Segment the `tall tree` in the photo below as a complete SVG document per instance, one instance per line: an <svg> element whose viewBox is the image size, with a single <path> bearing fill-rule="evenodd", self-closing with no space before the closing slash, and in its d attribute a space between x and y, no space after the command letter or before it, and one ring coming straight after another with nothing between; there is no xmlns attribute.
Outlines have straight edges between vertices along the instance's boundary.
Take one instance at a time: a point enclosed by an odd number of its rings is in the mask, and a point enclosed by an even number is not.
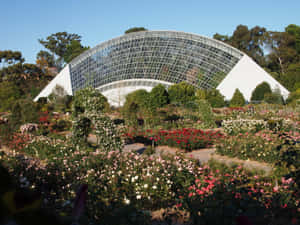
<svg viewBox="0 0 300 225"><path fill-rule="evenodd" d="M266 38L267 34L268 34L266 29L262 27L256 26L249 30L247 26L243 25L238 25L234 32L232 36L229 36L223 35L216 33L214 36L215 39L222 41L233 46L249 55L251 57L258 63L262 65L264 64L264 53L263 48Z"/></svg>
<svg viewBox="0 0 300 225"><path fill-rule="evenodd" d="M70 34L66 32L57 32L59 33L52 34L45 39L47 40L39 39L39 41L40 43L54 55L55 55L58 57L57 62L57 66L60 67L62 66L63 62L64 55L66 54L67 50L67 46L71 44L72 41L81 41L81 36L80 36L77 34Z"/></svg>
<svg viewBox="0 0 300 225"><path fill-rule="evenodd" d="M71 42L67 47L65 54L63 56L65 62L68 63L74 59L76 57L85 51L89 49L89 47L85 47L81 45L80 41L74 40L71 41Z"/></svg>
<svg viewBox="0 0 300 225"><path fill-rule="evenodd" d="M239 90L240 89L236 89L232 98L230 101L230 106L233 107L239 107L244 106L246 101L245 100L244 96L243 95Z"/></svg>
<svg viewBox="0 0 300 225"><path fill-rule="evenodd" d="M52 56L49 52L42 50L39 53L38 51L37 58L36 56L37 60L46 62L46 63L48 67L52 67L55 66L55 60L53 56L53 54Z"/></svg>
<svg viewBox="0 0 300 225"><path fill-rule="evenodd" d="M2 63L2 67L5 67L16 64L17 63L22 63L24 62L24 58L22 57L22 53L18 51L6 50L2 51L0 51L0 63Z"/></svg>

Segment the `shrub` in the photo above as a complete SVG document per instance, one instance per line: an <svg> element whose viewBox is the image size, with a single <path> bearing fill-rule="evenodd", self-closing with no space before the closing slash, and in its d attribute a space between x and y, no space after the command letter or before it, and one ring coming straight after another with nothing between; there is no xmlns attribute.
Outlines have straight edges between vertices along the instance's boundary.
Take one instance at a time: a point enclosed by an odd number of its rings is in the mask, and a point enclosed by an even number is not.
<svg viewBox="0 0 300 225"><path fill-rule="evenodd" d="M154 107L158 108L163 106L169 103L169 97L168 93L165 88L162 84L160 84L156 86L151 90L150 95L151 102L154 106Z"/></svg>
<svg viewBox="0 0 300 225"><path fill-rule="evenodd" d="M75 145L76 144L83 144L87 143L87 138L88 136L91 131L91 123L90 119L87 118L82 116L78 116L73 122L72 129L72 139Z"/></svg>
<svg viewBox="0 0 300 225"><path fill-rule="evenodd" d="M276 93L272 92L274 93L266 93L264 97L264 101L267 103L272 104L281 104L282 106L283 102L284 102L282 97L281 94Z"/></svg>
<svg viewBox="0 0 300 225"><path fill-rule="evenodd" d="M219 92L220 91L216 89L213 89L209 90L197 90L196 93L196 98L199 99L204 99L208 101L212 107L218 108L226 106L225 97Z"/></svg>
<svg viewBox="0 0 300 225"><path fill-rule="evenodd" d="M235 120L226 120L222 121L222 126L225 132L228 134L232 135L242 133L250 132L255 133L262 130L267 128L267 122L263 120L245 119L237 119Z"/></svg>
<svg viewBox="0 0 300 225"><path fill-rule="evenodd" d="M73 107L74 110L73 115L74 120L72 130L72 138L75 144L79 144L81 143L86 144L88 135L91 130L92 125L96 133L98 144L102 150L108 151L113 150L120 150L124 147L117 129L114 123L109 117L105 116L104 112L108 105L107 100L101 93L94 89L90 87L88 87L77 92L75 95Z"/></svg>
<svg viewBox="0 0 300 225"><path fill-rule="evenodd" d="M170 100L172 103L176 103L185 104L187 103L195 100L195 87L185 82L180 82L182 83L175 84L169 87L168 91Z"/></svg>
<svg viewBox="0 0 300 225"><path fill-rule="evenodd" d="M14 102L22 96L20 96L21 94L19 88L14 84L12 82L4 81L5 82L0 82L0 111L6 111L10 110Z"/></svg>
<svg viewBox="0 0 300 225"><path fill-rule="evenodd" d="M230 106L233 107L237 107L244 106L245 104L245 99L243 95L239 90L240 89L236 89L232 98L230 101Z"/></svg>
<svg viewBox="0 0 300 225"><path fill-rule="evenodd" d="M296 105L298 100L299 103L300 101L300 88L299 88L295 91L290 93L289 96L286 101L288 105L289 104L292 105Z"/></svg>
<svg viewBox="0 0 300 225"><path fill-rule="evenodd" d="M212 109L208 102L205 100L198 100L197 102L199 111L199 115L201 122L200 127L203 128L214 128L216 127L214 115L212 111Z"/></svg>
<svg viewBox="0 0 300 225"><path fill-rule="evenodd" d="M18 126L18 125L28 123L33 123L38 122L39 115L38 112L37 104L30 100L24 99L22 99L15 102L12 107L12 112L10 120L12 123Z"/></svg>
<svg viewBox="0 0 300 225"><path fill-rule="evenodd" d="M94 110L100 112L104 112L108 110L109 109L109 105L106 98L100 92L95 89L91 87L87 87L76 92L73 98L74 98L72 106L73 106L72 112L75 117L82 113L86 111L90 111Z"/></svg>
<svg viewBox="0 0 300 225"><path fill-rule="evenodd" d="M280 153L277 146L283 145L283 141L273 134L269 132L263 132L261 133L254 133L256 134L251 133L239 134L236 136L232 136L222 139L219 144L217 144L216 152L222 155L226 155L232 157L237 157L245 160L249 159L271 163L275 163L279 159Z"/></svg>
<svg viewBox="0 0 300 225"><path fill-rule="evenodd" d="M270 85L266 82L262 82L261 84L257 85L255 89L253 91L251 97L251 101L262 101L264 98L265 94L269 93L270 95L272 92Z"/></svg>
<svg viewBox="0 0 300 225"><path fill-rule="evenodd" d="M138 118L137 114L139 111L139 106L136 102L127 100L124 105L121 111L127 125L131 126L136 128L138 125Z"/></svg>

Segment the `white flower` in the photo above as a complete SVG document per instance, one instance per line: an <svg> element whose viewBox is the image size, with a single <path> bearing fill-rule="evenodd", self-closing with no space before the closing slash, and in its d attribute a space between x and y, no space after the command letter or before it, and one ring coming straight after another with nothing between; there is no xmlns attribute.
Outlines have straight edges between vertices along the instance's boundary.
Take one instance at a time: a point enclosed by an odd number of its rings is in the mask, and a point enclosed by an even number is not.
<svg viewBox="0 0 300 225"><path fill-rule="evenodd" d="M125 197L124 200L125 204L128 205L130 204L130 200Z"/></svg>
<svg viewBox="0 0 300 225"><path fill-rule="evenodd" d="M148 186L148 184L144 184L144 188L147 188Z"/></svg>
<svg viewBox="0 0 300 225"><path fill-rule="evenodd" d="M141 199L141 195L137 195L136 198L137 199Z"/></svg>
<svg viewBox="0 0 300 225"><path fill-rule="evenodd" d="M156 189L157 189L157 186L155 185L151 188Z"/></svg>

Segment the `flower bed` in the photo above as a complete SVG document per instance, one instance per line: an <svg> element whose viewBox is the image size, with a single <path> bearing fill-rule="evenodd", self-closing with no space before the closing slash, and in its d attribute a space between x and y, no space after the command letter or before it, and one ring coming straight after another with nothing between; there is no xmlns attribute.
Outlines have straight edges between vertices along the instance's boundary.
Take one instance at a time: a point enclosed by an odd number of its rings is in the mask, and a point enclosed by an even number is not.
<svg viewBox="0 0 300 225"><path fill-rule="evenodd" d="M52 204L58 212L68 213L72 207L70 203L75 197L75 191L82 184L88 184L88 195L85 215L91 223L99 223L103 217L115 209L129 206L142 210L152 210L169 207L175 205L180 209L185 210L190 213L190 220L196 224L218 224L233 224L241 216L246 216L250 219L262 218L260 223L256 220L257 224L272 224L272 220L278 216L284 217L289 220L296 219L296 211L299 206L299 192L293 179L283 178L276 183L270 179L251 175L247 173L240 167L224 170L213 169L208 166L199 166L193 161L177 156L172 156L164 158L139 155L134 153L122 153L118 151L105 152L101 151L83 151L59 147L61 154L49 155L48 161L42 164L35 158L4 155L0 161L9 167L11 172L21 183L26 179L25 185L42 193L48 204Z"/></svg>
<svg viewBox="0 0 300 225"><path fill-rule="evenodd" d="M299 154L299 150L297 150L299 146L299 142L300 138L298 133L288 133L276 134L269 131L261 131L263 132L251 133L241 133L237 135L233 136L228 136L219 142L216 147L216 152L222 155L225 155L231 157L235 157L246 160L248 159L270 163L276 163L280 161L284 157L293 157L293 154ZM289 156L287 155L288 151L293 151L294 153Z"/></svg>
<svg viewBox="0 0 300 225"><path fill-rule="evenodd" d="M189 151L202 148L210 147L216 143L220 139L224 136L220 131L208 130L204 131L199 129L189 128L182 128L184 129L168 130L146 130L146 132L134 132L126 133L124 136L129 139L134 140L140 140L144 139L144 142L147 142L147 140L154 141L155 144L160 145L167 145L167 146L179 148L184 150Z"/></svg>
<svg viewBox="0 0 300 225"><path fill-rule="evenodd" d="M155 134L153 138L155 142L159 145L165 145L182 149L189 151L202 148L210 147L223 137L222 133L218 131L209 130L205 131L198 129L188 128L184 128L182 129L172 130L170 131L160 130Z"/></svg>
<svg viewBox="0 0 300 225"><path fill-rule="evenodd" d="M267 128L267 122L263 120L244 119L238 119L234 120L226 120L222 122L222 127L223 127L225 132L232 135L233 134L243 133L248 132L254 132L254 133Z"/></svg>

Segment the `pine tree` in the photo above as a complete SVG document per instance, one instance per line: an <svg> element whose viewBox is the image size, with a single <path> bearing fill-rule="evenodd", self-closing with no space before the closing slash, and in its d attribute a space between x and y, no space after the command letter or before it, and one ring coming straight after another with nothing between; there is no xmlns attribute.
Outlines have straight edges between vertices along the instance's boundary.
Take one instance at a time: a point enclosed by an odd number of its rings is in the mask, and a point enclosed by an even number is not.
<svg viewBox="0 0 300 225"><path fill-rule="evenodd" d="M230 107L237 107L244 106L245 104L245 99L243 95L239 90L240 89L236 89L232 98L230 101Z"/></svg>

